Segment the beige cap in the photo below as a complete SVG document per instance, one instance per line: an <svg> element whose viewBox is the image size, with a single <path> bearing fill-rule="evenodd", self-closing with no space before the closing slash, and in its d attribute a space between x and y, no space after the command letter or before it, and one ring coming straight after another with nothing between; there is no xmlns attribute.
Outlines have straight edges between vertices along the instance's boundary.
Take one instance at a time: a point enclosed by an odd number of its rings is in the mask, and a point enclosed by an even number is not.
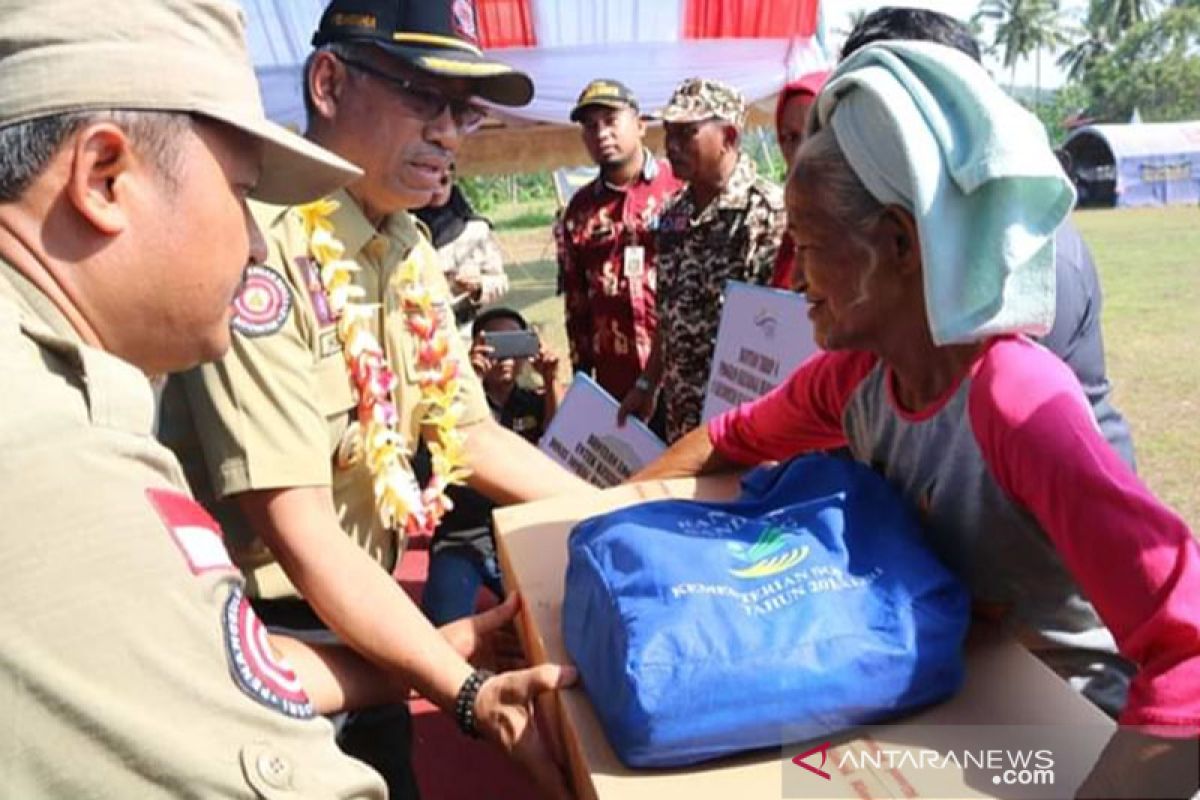
<svg viewBox="0 0 1200 800"><path fill-rule="evenodd" d="M362 174L354 165L267 120L245 42L242 9L229 0L0 0L0 127L57 113L93 110L147 110L189 112L224 122L257 138L263 145L262 175L253 196L270 203L293 204L322 197Z"/></svg>
<svg viewBox="0 0 1200 800"><path fill-rule="evenodd" d="M661 120L670 123L686 123L717 119L729 122L739 127L743 125L745 117L745 102L741 92L734 87L717 80L697 78L691 78L684 81L676 88L667 105L660 113Z"/></svg>

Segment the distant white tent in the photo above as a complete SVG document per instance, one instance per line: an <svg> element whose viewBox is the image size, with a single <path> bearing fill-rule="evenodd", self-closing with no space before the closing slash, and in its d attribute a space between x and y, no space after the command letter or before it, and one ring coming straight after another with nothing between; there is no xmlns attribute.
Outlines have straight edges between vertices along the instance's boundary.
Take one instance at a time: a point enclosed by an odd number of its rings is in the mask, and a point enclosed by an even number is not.
<svg viewBox="0 0 1200 800"><path fill-rule="evenodd" d="M1081 203L1126 206L1196 205L1200 200L1200 121L1185 122L1088 125L1073 131L1063 146L1071 158L1073 176L1080 194Z"/></svg>

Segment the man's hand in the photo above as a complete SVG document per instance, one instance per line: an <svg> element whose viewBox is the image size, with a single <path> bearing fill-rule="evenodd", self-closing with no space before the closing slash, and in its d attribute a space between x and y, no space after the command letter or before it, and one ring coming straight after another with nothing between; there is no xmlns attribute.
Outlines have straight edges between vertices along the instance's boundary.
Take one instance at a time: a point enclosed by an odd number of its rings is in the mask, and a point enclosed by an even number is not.
<svg viewBox="0 0 1200 800"><path fill-rule="evenodd" d="M624 425L627 417L631 414L646 422L654 412L658 393L652 390L645 390L635 386L631 388L622 400L617 415L617 423L619 427Z"/></svg>
<svg viewBox="0 0 1200 800"><path fill-rule="evenodd" d="M494 351L493 347L480 340L473 343L469 353L469 357L472 368L481 379L491 368L494 362L492 358Z"/></svg>
<svg viewBox="0 0 1200 800"><path fill-rule="evenodd" d="M565 758L554 724L547 724L546 713L539 717L534 710L534 704L545 691L570 685L577 679L574 668L554 665L543 665L535 668L524 668L494 676L485 681L476 699L476 725L483 737L496 743L522 765L549 799L570 800L573 796L564 777ZM520 596L514 591L499 605L485 612L442 626L439 630L459 653L476 665L488 668L513 669L527 666L512 624L520 605Z"/></svg>
<svg viewBox="0 0 1200 800"><path fill-rule="evenodd" d="M520 598L517 592L511 592L500 605L481 613L443 625L438 629L459 654L476 666L499 672L525 668L529 665L512 621L520 607Z"/></svg>
<svg viewBox="0 0 1200 800"><path fill-rule="evenodd" d="M545 718L535 715L534 702L543 692L568 686L575 682L577 675L573 667L546 664L533 668L494 676L485 681L479 691L475 706L477 728L484 737L496 743L526 769L546 797L555 800L572 800L573 795L564 776L565 762L553 725L546 724Z"/></svg>
<svg viewBox="0 0 1200 800"><path fill-rule="evenodd" d="M539 374L548 390L552 387L557 378L560 359L558 355L554 350L547 347L544 343L540 343L539 351L531 362L533 369Z"/></svg>
<svg viewBox="0 0 1200 800"><path fill-rule="evenodd" d="M507 293L509 286L508 278L504 272L497 274L485 274L481 276L478 299L481 304L486 305L494 303Z"/></svg>

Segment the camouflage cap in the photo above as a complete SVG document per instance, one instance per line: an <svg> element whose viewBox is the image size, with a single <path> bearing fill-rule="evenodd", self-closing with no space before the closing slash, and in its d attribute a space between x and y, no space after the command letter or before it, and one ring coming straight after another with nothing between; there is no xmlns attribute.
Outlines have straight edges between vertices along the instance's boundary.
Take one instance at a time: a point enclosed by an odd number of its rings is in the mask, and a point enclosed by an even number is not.
<svg viewBox="0 0 1200 800"><path fill-rule="evenodd" d="M713 79L691 78L686 80L677 87L660 116L664 122L695 122L720 118L741 128L745 118L745 101L740 91L725 83Z"/></svg>

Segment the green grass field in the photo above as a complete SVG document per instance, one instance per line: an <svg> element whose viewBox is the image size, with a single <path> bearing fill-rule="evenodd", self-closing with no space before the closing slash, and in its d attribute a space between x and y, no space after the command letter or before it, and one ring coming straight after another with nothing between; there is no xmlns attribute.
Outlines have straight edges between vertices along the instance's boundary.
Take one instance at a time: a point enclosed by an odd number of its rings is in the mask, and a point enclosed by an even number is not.
<svg viewBox="0 0 1200 800"><path fill-rule="evenodd" d="M1150 487L1184 516L1194 532L1200 534L1200 208L1082 211L1075 218L1096 259L1105 292L1103 322L1108 362L1116 403L1132 424L1140 473Z"/></svg>
<svg viewBox="0 0 1200 800"><path fill-rule="evenodd" d="M1116 403L1132 424L1141 476L1155 492L1183 515L1194 532L1200 535L1200 208L1082 211L1075 218L1097 261L1105 293L1103 321L1110 375ZM561 297L556 297L554 251L548 228L502 231L501 242L506 251L511 290L504 302L522 310L561 354L566 356Z"/></svg>

